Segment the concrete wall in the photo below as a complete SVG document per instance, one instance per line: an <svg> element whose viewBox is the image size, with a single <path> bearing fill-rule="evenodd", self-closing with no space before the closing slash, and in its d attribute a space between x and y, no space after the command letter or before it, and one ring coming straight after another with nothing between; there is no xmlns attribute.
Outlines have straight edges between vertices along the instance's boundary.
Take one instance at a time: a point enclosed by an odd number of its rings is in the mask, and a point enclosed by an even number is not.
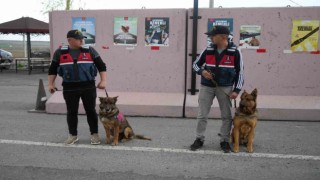
<svg viewBox="0 0 320 180"><path fill-rule="evenodd" d="M187 89L191 89L191 57L185 55L191 53L192 41L192 20L188 17L193 15L192 9L187 10L183 9L167 9L150 10L143 9L139 10L100 10L78 11L55 11L50 14L50 28L51 48L52 52L62 43L66 44L66 34L72 25L72 17L96 17L96 45L94 46L108 66L108 83L107 88L110 96L120 95L118 105L122 111L129 115L147 116L196 117L198 108L197 95L193 96L189 93L184 97L185 87L185 65L187 65ZM239 43L241 25L260 25L262 29L260 48L266 49L266 53L258 53L254 50L242 50L245 67L245 84L243 89L250 91L257 87L259 93L258 100L259 118L264 119L291 120L319 120L320 112L319 98L320 94L320 54L298 53L286 54L284 50L290 50L292 20L320 20L320 7L300 8L229 8L199 9L198 40L198 54L206 47L206 37L203 33L207 31L207 24L208 18L233 18L234 43ZM144 45L145 17L170 17L170 47L162 47L158 50L152 50ZM138 45L133 48L113 45L113 22L115 16L126 17L138 17ZM46 102L46 112L51 113L65 113L66 109L61 92L57 92ZM209 118L220 118L218 105L215 99ZM79 113L84 113L83 106L80 107ZM199 76L197 76L197 88L199 88ZM99 96L103 96L105 92L99 91ZM185 28L188 20L188 34ZM185 49L186 34L188 45ZM56 84L61 84L60 77ZM103 45L110 49L102 49ZM187 64L184 63L187 56Z"/></svg>
<svg viewBox="0 0 320 180"><path fill-rule="evenodd" d="M100 10L78 11L56 11L51 13L50 20L51 46L53 52L62 43L66 43L66 32L71 29L72 21L72 17L96 17L96 32L97 42L94 47L101 55L108 67L108 82L110 91L132 92L169 92L180 93L184 92L184 86L185 30L186 10L181 9L169 10L164 10ZM199 9L199 14L198 43L198 54L202 51L206 44L206 37L203 33L207 31L207 24L208 18L233 18L234 24L234 41L237 45L239 41L239 31L241 25L259 25L262 27L260 48L266 49L267 53L258 53L254 50L243 49L242 52L245 64L245 84L244 88L250 90L256 87L260 90L260 94L267 95L320 96L320 67L319 54L301 53L295 53L287 54L282 51L290 49L292 20L302 19L303 20L320 20L320 8L230 8ZM145 17L170 17L170 47L160 47L160 50L152 50L144 45L144 25ZM127 16L138 17L138 45L132 49L121 46L113 46L113 19L117 16ZM191 53L192 39L192 20L189 18L188 49L188 53ZM191 57L188 55L188 83L187 87L190 88ZM191 8L188 13L190 17L193 13ZM106 46L110 49L103 49L102 46Z"/></svg>
<svg viewBox="0 0 320 180"><path fill-rule="evenodd" d="M245 69L245 80L244 89L251 90L258 88L260 95L300 96L320 96L320 54L300 53L295 53L287 54L282 51L286 50L290 50L291 38L292 20L320 20L320 7L305 7L300 8L228 8L200 9L199 14L201 17L198 22L198 54L202 51L206 45L206 37L203 33L207 31L207 24L208 18L233 18L234 43L239 44L240 30L240 25L260 25L262 30L260 39L261 43L260 48L266 49L266 53L257 53L256 50L250 50L246 49L242 50ZM192 21L190 18L189 23L189 30L188 52L191 53L192 43ZM188 88L190 88L191 70L191 58L189 58L188 69ZM191 8L189 15L194 14ZM320 39L318 48L320 50ZM199 86L199 76L197 83Z"/></svg>
<svg viewBox="0 0 320 180"><path fill-rule="evenodd" d="M161 92L184 93L184 87L185 41L185 27L186 9L181 9L167 10L163 9L159 10L99 10L77 11L55 11L50 14L50 32L52 52L62 43L67 44L66 38L66 34L72 27L72 17L92 17L96 18L96 44L94 47L100 54L102 58L107 65L108 69L108 91L133 92ZM158 50L151 50L151 47L147 47L144 42L145 30L145 17L170 17L169 31L170 41L169 47L162 47ZM114 17L138 17L138 45L134 47L113 46L113 37ZM57 84L61 84L61 79L57 79ZM110 47L108 49L103 49L102 46Z"/></svg>

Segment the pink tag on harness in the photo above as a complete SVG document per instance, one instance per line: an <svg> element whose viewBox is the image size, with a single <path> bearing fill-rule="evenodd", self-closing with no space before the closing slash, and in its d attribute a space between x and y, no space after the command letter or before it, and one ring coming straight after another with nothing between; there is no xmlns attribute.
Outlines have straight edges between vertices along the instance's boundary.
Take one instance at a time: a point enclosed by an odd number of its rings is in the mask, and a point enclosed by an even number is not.
<svg viewBox="0 0 320 180"><path fill-rule="evenodd" d="M124 117L123 113L119 112L117 116L117 120L120 122L124 121Z"/></svg>

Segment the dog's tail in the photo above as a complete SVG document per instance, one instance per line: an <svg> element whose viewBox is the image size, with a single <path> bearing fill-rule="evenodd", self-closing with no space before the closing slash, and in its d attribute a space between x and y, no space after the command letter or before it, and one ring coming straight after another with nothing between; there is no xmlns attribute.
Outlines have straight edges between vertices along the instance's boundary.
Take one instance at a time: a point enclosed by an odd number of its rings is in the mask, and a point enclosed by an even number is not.
<svg viewBox="0 0 320 180"><path fill-rule="evenodd" d="M136 134L133 136L133 139L148 140L151 141L152 139L143 135Z"/></svg>

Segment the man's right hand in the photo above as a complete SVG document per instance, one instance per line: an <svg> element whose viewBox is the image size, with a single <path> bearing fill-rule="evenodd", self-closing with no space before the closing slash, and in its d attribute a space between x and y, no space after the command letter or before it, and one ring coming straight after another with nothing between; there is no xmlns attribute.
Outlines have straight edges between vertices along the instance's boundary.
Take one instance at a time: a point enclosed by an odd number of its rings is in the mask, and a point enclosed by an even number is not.
<svg viewBox="0 0 320 180"><path fill-rule="evenodd" d="M50 86L50 84L48 88L50 93L53 94L56 90L57 92L57 88L54 86Z"/></svg>
<svg viewBox="0 0 320 180"><path fill-rule="evenodd" d="M56 75L48 75L48 89L51 94L53 94L56 90L57 92L57 88L55 86L55 82L54 84L56 77Z"/></svg>
<svg viewBox="0 0 320 180"><path fill-rule="evenodd" d="M213 78L211 73L206 70L203 70L202 72L202 76L207 79L210 80Z"/></svg>

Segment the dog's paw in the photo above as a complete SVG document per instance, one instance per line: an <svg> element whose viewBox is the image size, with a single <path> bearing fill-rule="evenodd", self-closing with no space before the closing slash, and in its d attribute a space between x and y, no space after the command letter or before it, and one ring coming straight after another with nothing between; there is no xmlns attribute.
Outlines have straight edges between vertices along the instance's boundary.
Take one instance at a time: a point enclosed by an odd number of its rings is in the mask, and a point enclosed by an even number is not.
<svg viewBox="0 0 320 180"><path fill-rule="evenodd" d="M239 151L239 147L235 147L234 145L233 150L233 152L236 153L240 152Z"/></svg>
<svg viewBox="0 0 320 180"><path fill-rule="evenodd" d="M114 142L110 145L115 146L119 145L118 144L117 142Z"/></svg>
<svg viewBox="0 0 320 180"><path fill-rule="evenodd" d="M248 153L253 153L253 148L251 147L252 148L248 147L247 150Z"/></svg>

